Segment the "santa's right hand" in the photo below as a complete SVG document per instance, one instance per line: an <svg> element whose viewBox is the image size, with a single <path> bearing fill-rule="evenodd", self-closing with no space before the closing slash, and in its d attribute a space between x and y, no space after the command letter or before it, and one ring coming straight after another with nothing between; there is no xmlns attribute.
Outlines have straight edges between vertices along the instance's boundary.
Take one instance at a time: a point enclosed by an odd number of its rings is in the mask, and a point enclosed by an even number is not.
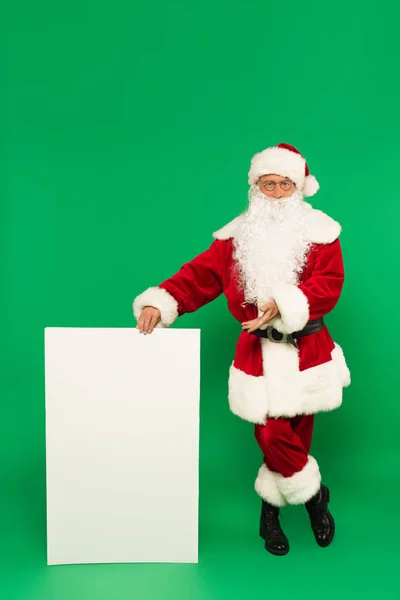
<svg viewBox="0 0 400 600"><path fill-rule="evenodd" d="M160 310L156 308L151 306L147 306L141 311L136 328L138 329L140 333L148 334L152 333L152 332L161 319L161 314Z"/></svg>

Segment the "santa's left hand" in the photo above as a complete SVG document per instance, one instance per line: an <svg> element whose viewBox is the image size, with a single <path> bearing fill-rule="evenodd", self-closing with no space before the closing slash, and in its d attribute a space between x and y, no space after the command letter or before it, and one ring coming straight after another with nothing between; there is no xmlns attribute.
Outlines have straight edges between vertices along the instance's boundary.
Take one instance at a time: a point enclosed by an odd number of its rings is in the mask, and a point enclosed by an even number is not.
<svg viewBox="0 0 400 600"><path fill-rule="evenodd" d="M242 329L250 333L254 331L264 325L268 323L274 318L279 315L279 308L274 300L270 300L259 308L264 313L261 317L242 323Z"/></svg>

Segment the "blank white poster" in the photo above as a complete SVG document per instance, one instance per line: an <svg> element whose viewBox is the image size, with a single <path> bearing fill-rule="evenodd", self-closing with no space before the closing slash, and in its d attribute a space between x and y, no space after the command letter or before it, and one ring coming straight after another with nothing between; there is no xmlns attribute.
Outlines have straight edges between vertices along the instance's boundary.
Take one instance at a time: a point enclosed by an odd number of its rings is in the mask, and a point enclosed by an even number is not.
<svg viewBox="0 0 400 600"><path fill-rule="evenodd" d="M198 561L198 484L200 361L200 331L196 329L157 329L150 335L141 335L136 329L100 328L46 328L45 333L46 445L47 487L47 548L49 565L62 564L146 562L177 562L192 563Z"/></svg>

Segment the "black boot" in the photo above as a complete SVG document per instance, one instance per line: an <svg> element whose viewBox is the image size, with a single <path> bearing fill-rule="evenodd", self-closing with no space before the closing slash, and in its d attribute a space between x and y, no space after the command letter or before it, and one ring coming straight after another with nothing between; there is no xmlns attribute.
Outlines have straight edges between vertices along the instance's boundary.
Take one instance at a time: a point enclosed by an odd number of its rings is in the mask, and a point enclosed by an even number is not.
<svg viewBox="0 0 400 600"><path fill-rule="evenodd" d="M322 547L328 546L331 542L334 536L335 528L335 523L333 518L328 509L328 503L330 499L330 494L329 489L322 484L320 489L315 496L310 499L305 505L308 512L313 532L318 545Z"/></svg>
<svg viewBox="0 0 400 600"><path fill-rule="evenodd" d="M289 542L280 525L279 520L279 508L274 506L263 500L262 503L262 508L260 522L260 535L265 541L265 549L269 552L275 555L286 555L289 551Z"/></svg>

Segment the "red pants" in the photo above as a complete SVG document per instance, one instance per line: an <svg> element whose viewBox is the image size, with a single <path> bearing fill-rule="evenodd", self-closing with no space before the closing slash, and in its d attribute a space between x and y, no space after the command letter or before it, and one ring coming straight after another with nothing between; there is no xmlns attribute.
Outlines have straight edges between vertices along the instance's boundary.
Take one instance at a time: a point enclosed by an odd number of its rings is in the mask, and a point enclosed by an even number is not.
<svg viewBox="0 0 400 600"><path fill-rule="evenodd" d="M308 460L312 439L314 420L314 415L302 415L292 418L269 418L265 425L255 425L255 436L264 456L264 462L268 470L281 474L284 477L290 477L304 468Z"/></svg>

